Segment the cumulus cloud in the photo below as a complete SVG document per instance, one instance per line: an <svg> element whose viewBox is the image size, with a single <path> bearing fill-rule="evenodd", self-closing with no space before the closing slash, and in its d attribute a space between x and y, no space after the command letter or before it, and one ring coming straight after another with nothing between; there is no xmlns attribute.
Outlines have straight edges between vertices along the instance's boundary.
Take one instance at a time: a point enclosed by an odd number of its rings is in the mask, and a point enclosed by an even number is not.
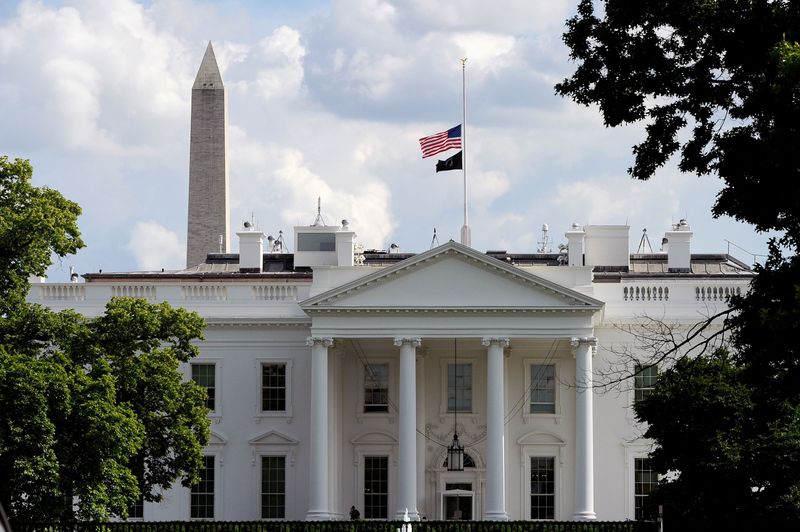
<svg viewBox="0 0 800 532"><path fill-rule="evenodd" d="M126 248L135 260L137 270L180 269L185 265L186 253L186 245L176 233L152 221L138 221L132 229Z"/></svg>
<svg viewBox="0 0 800 532"><path fill-rule="evenodd" d="M575 0L456 0L445 10L425 0L336 0L310 9L305 3L244 3L220 5L199 0L66 0L54 6L34 0L20 0L16 9L0 14L0 109L7 127L0 128L0 143L9 154L32 158L38 182L58 189L84 206L81 228L89 246L74 264L80 271L166 267L183 265L183 252L175 252L185 238L188 179L189 106L192 83L209 38L213 43L228 91L231 227L253 217L267 233L313 222L318 195L328 224L347 218L366 247L384 247L392 241L413 252L427 249L435 226L441 241L458 237L463 215L462 181L459 172L434 173L435 158L421 158L417 139L461 122L461 58L467 56L469 203L474 247L529 251L535 247L542 223L549 223L555 239L572 221L665 227L676 217L690 216L698 246L714 229L703 230L718 182L683 177L671 166L649 183L631 183L624 170L631 164L630 147L642 137L641 127L606 130L595 108L583 108L553 95L553 85L573 69L560 37ZM731 224L725 236L755 250L752 231ZM145 241L174 252L153 257ZM119 243L119 235L132 235L130 244Z"/></svg>

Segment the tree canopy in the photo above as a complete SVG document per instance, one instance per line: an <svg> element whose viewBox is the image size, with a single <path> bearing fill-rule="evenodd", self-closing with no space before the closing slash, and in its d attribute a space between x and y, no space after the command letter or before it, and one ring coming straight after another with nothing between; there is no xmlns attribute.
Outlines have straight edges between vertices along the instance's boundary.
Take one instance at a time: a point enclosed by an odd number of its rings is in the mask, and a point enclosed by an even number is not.
<svg viewBox="0 0 800 532"><path fill-rule="evenodd" d="M648 3L634 0L580 1L577 15L568 21L564 39L577 66L573 75L556 86L556 91L584 105L598 105L607 126L644 122L646 137L632 149L636 159L628 172L635 178L647 180L676 153L681 171L717 175L725 182L713 209L714 215L727 215L752 224L760 231L775 230L784 232L797 243L797 231L800 224L800 194L786 194L786 186L800 181L800 89L800 3L787 0L668 0Z"/></svg>
<svg viewBox="0 0 800 532"><path fill-rule="evenodd" d="M203 321L196 313L135 298L112 298L102 315L90 319L72 311L57 312L25 302L29 275L43 275L54 255L63 256L83 246L76 224L80 208L53 190L31 186L31 164L1 157L0 164L0 347L0 484L0 501L14 520L107 519L113 515L127 516L128 508L140 498L158 501L160 488L168 488L179 478L186 485L197 480L209 431L204 389L185 379L179 366L198 354L193 341L202 337Z"/></svg>
<svg viewBox="0 0 800 532"><path fill-rule="evenodd" d="M658 470L666 476L658 495L667 505L666 519L711 530L755 520L800 523L800 360L796 339L800 322L800 196L797 192L800 174L800 2L785 0L667 0L649 3L632 0L581 0L576 15L568 21L564 39L577 66L573 75L556 86L556 92L585 105L597 105L608 127L644 122L645 138L633 148L634 161L628 173L635 179L650 179L672 156L679 156L679 170L718 177L724 182L712 212L752 224L759 231L777 230L781 237L771 242L768 262L756 268L756 276L747 295L733 298L725 325L730 339L726 348L708 350L693 358L677 356L677 363L663 371L651 396L635 405L638 418L648 423L645 435L657 443L652 457Z"/></svg>

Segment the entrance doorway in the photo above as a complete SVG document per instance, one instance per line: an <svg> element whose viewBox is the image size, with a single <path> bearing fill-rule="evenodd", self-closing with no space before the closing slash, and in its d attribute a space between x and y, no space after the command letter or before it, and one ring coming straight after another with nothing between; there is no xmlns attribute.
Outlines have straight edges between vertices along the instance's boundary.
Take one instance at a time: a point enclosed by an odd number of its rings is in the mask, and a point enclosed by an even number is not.
<svg viewBox="0 0 800 532"><path fill-rule="evenodd" d="M472 490L472 483L466 482L464 483L446 483L446 489L442 494L442 515L445 520L472 520L474 511L474 493Z"/></svg>

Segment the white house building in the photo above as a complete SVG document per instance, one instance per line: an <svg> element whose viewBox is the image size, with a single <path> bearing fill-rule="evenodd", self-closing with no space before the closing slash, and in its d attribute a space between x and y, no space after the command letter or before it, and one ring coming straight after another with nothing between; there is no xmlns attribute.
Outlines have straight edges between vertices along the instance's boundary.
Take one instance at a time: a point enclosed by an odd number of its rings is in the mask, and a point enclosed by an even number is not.
<svg viewBox="0 0 800 532"><path fill-rule="evenodd" d="M292 255L271 240L264 250L264 234L248 227L238 232L239 254L214 253L216 227L202 219L206 211L227 218L227 166L197 159L193 150L190 174L208 170L224 182L223 205L191 209L192 223L210 227L212 237L197 238L202 264L190 263L178 271L85 274L83 283L42 283L32 286L29 299L56 309L72 308L90 316L99 314L112 296L134 296L198 311L208 322L200 355L184 368L186 374L208 389L212 433L201 483L192 488L173 487L159 504L144 503L136 516L145 520L347 519L352 505L367 519L393 519L407 511L411 519L579 519L634 520L655 480L646 457L649 447L630 405L651 387L657 368L646 368L612 391L593 388L593 379L625 366L635 374L635 338L624 329L645 315L682 327L724 308L728 295L745 291L753 274L749 267L728 255L691 255L691 230L684 221L667 231L665 253L631 254L628 226L573 226L564 232L568 248L561 253L511 254L501 251L481 252L453 241L417 254L359 250L348 224L295 226ZM209 128L209 120L224 120L224 92L210 45L193 91L192 128ZM446 452L456 432L465 450L463 470L451 472ZM190 200L212 201L220 192L203 192L204 185L190 190ZM213 107L212 118L195 111L199 104ZM194 92L216 90L211 96Z"/></svg>

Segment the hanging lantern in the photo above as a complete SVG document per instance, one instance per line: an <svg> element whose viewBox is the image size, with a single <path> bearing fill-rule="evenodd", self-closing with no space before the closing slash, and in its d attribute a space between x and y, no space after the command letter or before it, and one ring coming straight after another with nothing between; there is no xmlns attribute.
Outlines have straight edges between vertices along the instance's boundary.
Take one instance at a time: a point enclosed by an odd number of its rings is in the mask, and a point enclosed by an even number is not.
<svg viewBox="0 0 800 532"><path fill-rule="evenodd" d="M464 471L464 448L458 443L458 435L454 433L452 444L447 449L447 467L448 471Z"/></svg>

